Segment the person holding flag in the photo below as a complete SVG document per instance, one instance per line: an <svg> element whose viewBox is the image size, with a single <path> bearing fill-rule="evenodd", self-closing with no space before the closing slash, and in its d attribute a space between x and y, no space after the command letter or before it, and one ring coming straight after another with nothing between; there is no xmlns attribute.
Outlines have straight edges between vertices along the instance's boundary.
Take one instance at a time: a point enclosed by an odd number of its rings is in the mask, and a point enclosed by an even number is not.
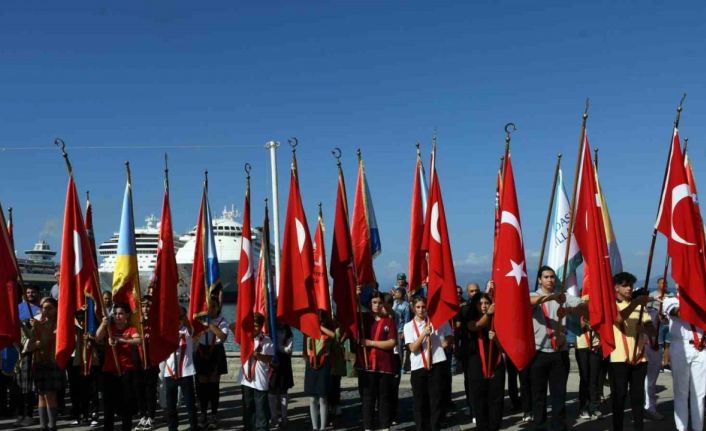
<svg viewBox="0 0 706 431"><path fill-rule="evenodd" d="M254 338L252 354L247 358L247 362L242 366L240 382L243 390L243 419L245 431L267 431L270 417L267 392L269 385L270 366L274 352L274 347L269 337L262 332L265 322L265 317L259 313L254 313L252 317L252 334Z"/></svg>
<svg viewBox="0 0 706 431"><path fill-rule="evenodd" d="M620 272L613 277L617 302L618 313L613 325L614 338L617 340L615 349L610 353L610 370L613 431L622 431L625 401L629 386L630 392L630 402L633 421L633 426L636 431L642 431L644 416L645 381L647 370L647 359L644 353L647 337L656 336L656 330L648 313L638 311L638 307L643 309L652 299L646 294L633 298L633 287L636 280L635 276L626 272Z"/></svg>
<svg viewBox="0 0 706 431"><path fill-rule="evenodd" d="M414 318L404 326L404 338L410 353L411 382L413 397L413 410L416 431L441 430L442 410L441 402L444 373L443 363L447 361L444 349L453 343L453 332L447 320L438 327L434 327L429 318L427 311L427 298L420 296L414 296L413 303Z"/></svg>
<svg viewBox="0 0 706 431"><path fill-rule="evenodd" d="M495 309L491 296L487 293L481 293L472 297L470 302L471 314L468 321L469 339L467 366L472 397L473 411L476 422L476 428L480 431L497 431L501 429L503 413L505 378L505 368L502 358L502 350L495 333L490 327L491 319ZM489 346L494 343L495 349L489 350Z"/></svg>
<svg viewBox="0 0 706 431"><path fill-rule="evenodd" d="M355 261L355 265L357 278L356 282L360 289L359 299L362 306L368 306L372 294L377 285L373 261L381 252L381 246L380 237L371 195L366 176L361 150L357 149L358 161L358 172L351 227L351 238Z"/></svg>
<svg viewBox="0 0 706 431"><path fill-rule="evenodd" d="M169 431L177 431L179 423L177 409L178 394L180 390L187 410L190 430L198 430L197 416L194 383L195 368L193 362L193 332L188 317L186 307L179 307L179 344L177 349L165 359L163 370L163 377L165 388L167 424Z"/></svg>

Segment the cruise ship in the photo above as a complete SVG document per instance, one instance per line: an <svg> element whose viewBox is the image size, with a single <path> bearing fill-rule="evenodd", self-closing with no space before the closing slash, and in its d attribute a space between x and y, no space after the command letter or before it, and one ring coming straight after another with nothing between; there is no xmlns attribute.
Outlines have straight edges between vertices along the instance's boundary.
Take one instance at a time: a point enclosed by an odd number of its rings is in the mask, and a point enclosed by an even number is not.
<svg viewBox="0 0 706 431"><path fill-rule="evenodd" d="M145 226L135 229L135 234L137 257L140 285L142 292L145 293L149 284L149 281L153 274L156 265L158 244L159 240L159 221L153 214L145 219ZM102 290L107 290L111 289L119 237L119 233L115 232L110 239L99 245L98 254L102 257L102 261L99 266L99 272ZM174 241L175 251L179 250L185 243L174 234ZM183 280L180 280L180 294L184 293L182 289L184 284Z"/></svg>
<svg viewBox="0 0 706 431"><path fill-rule="evenodd" d="M224 302L235 302L237 297L237 288L236 279L242 241L242 224L236 221L240 213L232 207L229 211L225 206L221 216L212 220L216 251L219 263L220 276L223 289L223 296ZM185 245L177 251L176 259L180 274L180 279L186 286L186 293L189 289L196 239L196 225L191 231L179 238ZM253 249L253 262L257 261L260 251L262 232L261 228L253 227L251 242Z"/></svg>
<svg viewBox="0 0 706 431"><path fill-rule="evenodd" d="M49 244L43 240L39 240L32 249L24 252L26 257L16 259L21 272L23 281L25 286L33 286L39 289L42 296L47 296L53 286L56 282L55 273L59 268L54 259L58 252L52 250Z"/></svg>

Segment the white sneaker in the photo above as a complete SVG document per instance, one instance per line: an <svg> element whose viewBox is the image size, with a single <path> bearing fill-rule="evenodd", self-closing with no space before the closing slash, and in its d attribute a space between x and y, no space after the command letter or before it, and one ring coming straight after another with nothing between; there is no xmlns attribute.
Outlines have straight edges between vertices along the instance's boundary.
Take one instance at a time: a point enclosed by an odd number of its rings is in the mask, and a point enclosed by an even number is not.
<svg viewBox="0 0 706 431"><path fill-rule="evenodd" d="M153 419L148 417L145 422L143 426L143 430L152 430L153 428Z"/></svg>
<svg viewBox="0 0 706 431"><path fill-rule="evenodd" d="M99 423L96 419L92 419L90 423L90 426L92 427L96 427L100 424Z"/></svg>
<svg viewBox="0 0 706 431"><path fill-rule="evenodd" d="M136 431L140 431L144 430L145 423L146 419L145 417L142 417L134 429Z"/></svg>

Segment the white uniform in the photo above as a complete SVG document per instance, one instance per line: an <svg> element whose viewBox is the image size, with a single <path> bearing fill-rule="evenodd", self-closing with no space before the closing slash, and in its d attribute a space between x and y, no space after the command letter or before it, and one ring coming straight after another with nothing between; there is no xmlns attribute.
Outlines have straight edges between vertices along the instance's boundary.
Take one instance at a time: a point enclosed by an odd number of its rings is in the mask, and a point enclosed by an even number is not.
<svg viewBox="0 0 706 431"><path fill-rule="evenodd" d="M659 340L659 335L653 337L649 337L648 342L645 347L645 351L648 361L647 375L645 381L645 400L644 409L654 413L656 412L657 399L656 392L656 383L661 367L664 348L663 340ZM651 317L653 326L657 328L661 326L660 321L664 316L664 311L662 303L656 301L648 303L647 311ZM663 295L655 291L650 296L657 299L663 300L667 298L666 293ZM653 343L656 348L653 348Z"/></svg>
<svg viewBox="0 0 706 431"><path fill-rule="evenodd" d="M704 331L691 325L682 319L670 315L671 311L679 307L679 300L675 298L669 298L664 301L663 308L664 312L670 316L670 356L672 367L672 371L674 395L674 420L678 431L685 431L689 429L702 431L704 421L704 402L706 398L706 349L696 350L694 343L694 329L699 340L703 344ZM691 428L689 428L689 419L691 419Z"/></svg>

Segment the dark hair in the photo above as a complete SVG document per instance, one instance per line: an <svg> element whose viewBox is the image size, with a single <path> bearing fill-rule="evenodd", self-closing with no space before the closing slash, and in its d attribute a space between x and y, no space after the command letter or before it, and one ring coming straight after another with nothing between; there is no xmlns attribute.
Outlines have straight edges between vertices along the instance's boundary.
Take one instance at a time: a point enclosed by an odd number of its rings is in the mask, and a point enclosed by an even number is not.
<svg viewBox="0 0 706 431"><path fill-rule="evenodd" d="M482 292L477 294L472 297L470 309L471 313L471 318L474 320L481 318L479 308L480 304L480 300L484 298L492 304L493 301L490 295L486 292Z"/></svg>
<svg viewBox="0 0 706 431"><path fill-rule="evenodd" d="M623 285L627 283L628 285L632 285L637 281L636 277L632 274L628 272L622 272L615 274L613 277L613 281L615 285Z"/></svg>
<svg viewBox="0 0 706 431"><path fill-rule="evenodd" d="M660 281L660 280L662 281L666 281L664 277L660 277L657 279L657 283L661 282Z"/></svg>
<svg viewBox="0 0 706 431"><path fill-rule="evenodd" d="M101 295L105 295L108 294L112 299L112 292L109 290L106 290L102 291Z"/></svg>
<svg viewBox="0 0 706 431"><path fill-rule="evenodd" d="M261 326L264 324L265 320L265 316L262 314L258 312L255 312L253 315L253 322Z"/></svg>
<svg viewBox="0 0 706 431"><path fill-rule="evenodd" d="M412 299L412 303L414 307L419 302L423 302L426 306L427 302L427 299L423 296L419 295L415 295Z"/></svg>
<svg viewBox="0 0 706 431"><path fill-rule="evenodd" d="M380 302L384 302L384 297L382 293L378 290L373 290L371 294L368 302L371 303L372 301L372 299L378 298L382 301Z"/></svg>
<svg viewBox="0 0 706 431"><path fill-rule="evenodd" d="M125 303L114 303L113 306L113 311L114 311L118 309L122 309L125 313L130 314L132 311L129 305Z"/></svg>
<svg viewBox="0 0 706 431"><path fill-rule="evenodd" d="M187 308L181 305L180 304L179 308L181 312L183 312L188 315L188 311Z"/></svg>
<svg viewBox="0 0 706 431"><path fill-rule="evenodd" d="M551 271L556 277L556 271L551 267L547 265L544 265L540 267L537 273L537 279L540 279L542 275L543 272L548 270Z"/></svg>
<svg viewBox="0 0 706 431"><path fill-rule="evenodd" d="M383 303L386 305L392 305L394 301L394 300L393 296L389 293L385 293L383 297Z"/></svg>

